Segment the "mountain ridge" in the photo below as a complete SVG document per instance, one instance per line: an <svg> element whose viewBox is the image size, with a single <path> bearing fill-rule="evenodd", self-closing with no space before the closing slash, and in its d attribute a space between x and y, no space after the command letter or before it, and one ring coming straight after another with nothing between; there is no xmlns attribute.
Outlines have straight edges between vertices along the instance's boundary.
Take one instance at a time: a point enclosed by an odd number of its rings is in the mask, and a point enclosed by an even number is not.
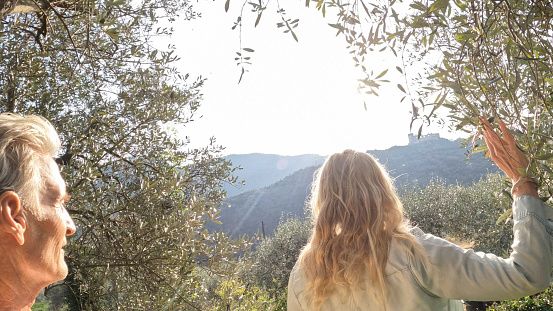
<svg viewBox="0 0 553 311"><path fill-rule="evenodd" d="M238 166L242 168L235 173L239 180L245 180L245 184L239 187L230 184L226 184L222 187L227 193L227 197L235 196L253 189L258 189L272 184L282 179L300 169L310 166L322 164L327 157L315 154L307 154L292 156L285 156L272 154L256 153L248 154L231 154L223 157L232 162L233 166Z"/></svg>
<svg viewBox="0 0 553 311"><path fill-rule="evenodd" d="M366 151L380 161L386 168L398 188L416 183L423 187L433 178L441 178L446 184L458 183L467 185L477 181L488 173L498 171L497 167L491 162L485 159L479 153L467 159L466 153L471 152L466 148L461 148L460 140L452 141L445 139L439 138L405 146L395 146L385 150L372 150ZM305 203L309 196L314 173L321 164L317 164L300 169L269 185L247 191L232 197L227 197L222 206L219 220L223 222L223 225L209 225L210 229L222 229L229 232L234 236L245 234L251 235L264 230L266 234L271 234L276 228L281 217L305 217Z"/></svg>

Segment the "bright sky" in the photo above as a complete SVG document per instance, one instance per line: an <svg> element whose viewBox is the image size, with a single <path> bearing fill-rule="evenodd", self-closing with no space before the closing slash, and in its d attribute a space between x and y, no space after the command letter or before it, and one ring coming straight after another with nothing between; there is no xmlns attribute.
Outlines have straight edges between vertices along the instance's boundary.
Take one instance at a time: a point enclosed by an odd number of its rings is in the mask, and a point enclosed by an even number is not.
<svg viewBox="0 0 553 311"><path fill-rule="evenodd" d="M256 52L250 53L252 64L238 85L240 70L234 59L239 48L239 31L231 29L239 13L241 1L232 0L228 14L224 10L224 1L201 1L195 4L196 10L202 14L202 18L178 24L172 40L180 57L179 68L182 73L190 73L191 77L204 76L207 80L202 90L205 96L198 114L203 115L185 128L182 135L188 135L193 146L199 147L207 144L212 136L217 139L217 143L226 147L225 154L264 153L291 155L311 153L325 155L351 148L362 151L372 149L385 149L395 145L407 145L410 119L409 105L406 101L398 103L402 96L394 81L380 91L380 97L362 97L357 90L357 79L361 77L361 71L353 66L353 62L343 39L335 36L335 30L326 24L335 22L330 11L325 20L315 8L304 8L304 1L286 1L285 6L287 17L300 20L296 32L300 43L294 41L291 35L283 33L284 28L277 28L276 23L280 21L275 2L264 14L257 28L253 27L256 15L246 5L242 41L242 47L252 48ZM392 72L396 64L382 53L376 53L371 57L375 73L391 67L389 79L395 78ZM363 100L367 101L367 112L364 108Z"/></svg>

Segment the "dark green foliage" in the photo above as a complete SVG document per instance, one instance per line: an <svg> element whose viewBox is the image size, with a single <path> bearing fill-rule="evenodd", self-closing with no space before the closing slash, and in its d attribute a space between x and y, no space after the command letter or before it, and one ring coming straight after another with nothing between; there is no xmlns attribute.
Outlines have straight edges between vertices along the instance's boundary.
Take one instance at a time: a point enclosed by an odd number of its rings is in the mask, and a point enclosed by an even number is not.
<svg viewBox="0 0 553 311"><path fill-rule="evenodd" d="M515 300L505 301L491 307L486 310L493 311L549 311L553 309L553 290L550 288L543 292L532 296L523 298L519 300Z"/></svg>
<svg viewBox="0 0 553 311"><path fill-rule="evenodd" d="M235 273L223 275L216 275L204 269L197 269L203 281L200 292L204 292L202 306L203 310L242 310L246 311L255 310L286 311L288 278L302 247L306 244L311 232L311 222L294 217L286 218L282 217L278 227L273 235L261 239L253 256L245 259L236 268Z"/></svg>
<svg viewBox="0 0 553 311"><path fill-rule="evenodd" d="M223 276L219 276L212 274L207 271L200 269L198 271L203 281L201 285L202 297L201 310L225 311L232 310L239 311L262 310L271 311L280 310L285 311L285 304L283 308L279 307L282 303L274 298L264 289L260 287L253 281L245 276L252 263L249 259L247 262L243 262L239 270L235 271L236 273ZM284 302L286 297L284 292Z"/></svg>
<svg viewBox="0 0 553 311"><path fill-rule="evenodd" d="M38 302L33 305L31 309L33 311L49 311L49 303L48 301L44 301L42 302Z"/></svg>
<svg viewBox="0 0 553 311"><path fill-rule="evenodd" d="M306 243L311 232L311 223L297 218L291 218L285 219L283 216L277 229L274 234L261 240L253 256L242 261L233 274L229 274L222 276L213 274L203 269L196 270L202 280L201 289L203 301L201 305L203 310L242 310L246 311L255 310L286 311L287 298L287 286L290 273L298 257L300 250Z"/></svg>

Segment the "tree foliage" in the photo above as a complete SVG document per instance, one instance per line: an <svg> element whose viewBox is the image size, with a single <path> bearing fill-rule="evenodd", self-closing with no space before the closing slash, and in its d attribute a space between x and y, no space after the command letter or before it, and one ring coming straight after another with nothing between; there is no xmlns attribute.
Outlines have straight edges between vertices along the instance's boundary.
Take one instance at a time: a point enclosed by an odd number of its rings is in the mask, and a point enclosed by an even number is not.
<svg viewBox="0 0 553 311"><path fill-rule="evenodd" d="M300 219L296 217L286 217L282 216L280 220L278 227L272 235L264 238L256 244L256 249L252 256L243 260L240 265L235 266L235 273L218 276L203 269L199 269L199 274L203 275L202 280L201 291L204 292L202 308L206 310L268 310L280 311L286 310L287 292L287 286L290 273L298 257L301 250L307 242L312 230L312 221L308 219Z"/></svg>
<svg viewBox="0 0 553 311"><path fill-rule="evenodd" d="M70 274L62 284L70 289L73 309L82 310L130 310L199 309L197 302L202 294L198 292L198 267L220 275L233 272L251 241L244 238L232 240L221 232L209 233L204 227L205 223L216 219L224 192L220 189L222 182L234 182L231 164L221 158L221 147L212 142L209 146L197 149L188 149L188 138L180 137L176 130L193 121L201 99L200 88L203 82L202 78L192 81L172 67L175 57L171 45L162 51L152 44L155 37L172 33L168 21L175 20L181 13L185 19L197 16L187 1L159 0L129 1L77 1L34 2L37 6L27 14L3 14L0 26L0 110L22 114L39 114L52 121L62 137L64 149L58 160L73 199L67 207L79 229L66 248ZM14 13L3 6L10 1L2 1L2 12ZM157 28L163 22L169 26Z"/></svg>
<svg viewBox="0 0 553 311"><path fill-rule="evenodd" d="M282 308L282 303L271 297L269 293L264 289L260 287L250 280L243 278L244 271L239 271L235 275L216 278L213 275L203 279L212 279L212 283L205 287L207 295L204 295L209 298L202 306L204 310L224 311L228 310L247 311L253 310L280 311L285 311L285 304ZM285 301L285 292L283 301Z"/></svg>
<svg viewBox="0 0 553 311"><path fill-rule="evenodd" d="M394 0L305 0L305 6L318 10L324 15L335 20L328 24L345 40L355 63L361 70L360 89L368 95L378 96L377 92L382 85L391 81L386 78L394 71L402 77L396 87L403 96L401 100L411 102L412 114L411 128L418 127L419 137L425 125L432 123L450 124L453 129L470 133L471 137L465 142L474 146L474 152L487 152L487 148L479 135L480 127L478 116L489 118L500 118L507 123L531 161L522 173L537 179L544 200L553 197L553 86L553 3L549 0L520 1L516 0L419 0L406 2ZM396 58L383 70L373 62L375 53L385 53ZM255 3L245 1L260 18L270 1Z"/></svg>
<svg viewBox="0 0 553 311"><path fill-rule="evenodd" d="M553 292L551 287L541 293L518 300L514 300L506 301L499 303L487 309L487 310L494 311L546 311L551 310L553 296Z"/></svg>
<svg viewBox="0 0 553 311"><path fill-rule="evenodd" d="M333 25L346 40L357 64L366 76L360 82L367 94L375 95L389 69L379 73L371 71L370 53L389 51L400 59L400 65L388 68L400 72L405 78L405 82L397 85L399 89L412 104L412 126L422 121L419 131L420 135L423 126L441 118L436 112L446 110L454 128L472 134L467 143L473 142L475 152L488 150L479 137L479 116L500 118L509 124L520 144L531 160L530 166L524 169L524 173L538 180L544 200L553 196L553 126L553 43L550 39L553 33L553 3L548 0L521 1L511 0L492 1L488 0L473 1L455 0L415 1L408 3L392 0L372 2L361 0L343 1L342 0L318 1L317 8L324 6L336 8L338 21Z"/></svg>
<svg viewBox="0 0 553 311"><path fill-rule="evenodd" d="M274 236L267 237L257 246L255 254L255 263L250 270L250 277L255 281L258 286L264 288L276 298L278 298L279 294L286 291L289 276L291 271L295 264L301 250L306 244L312 232L312 221L308 219L304 220L297 218L292 218L284 219L282 218L275 232Z"/></svg>

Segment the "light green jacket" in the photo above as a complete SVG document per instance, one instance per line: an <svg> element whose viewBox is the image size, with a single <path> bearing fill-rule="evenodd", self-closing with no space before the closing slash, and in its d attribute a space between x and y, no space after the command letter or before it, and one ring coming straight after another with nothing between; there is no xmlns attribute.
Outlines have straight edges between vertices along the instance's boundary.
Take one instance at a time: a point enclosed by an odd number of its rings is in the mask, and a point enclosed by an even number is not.
<svg viewBox="0 0 553 311"><path fill-rule="evenodd" d="M424 234L418 227L411 231L419 240L426 252L430 263L425 266L420 259L409 256L407 251L400 247L397 241L392 241L388 263L386 267L387 299L387 311L463 310L460 300L491 301L512 299L530 295L545 290L550 284L550 274L553 263L552 254L553 246L553 209L532 196L521 196L513 203L514 227L514 238L511 256L506 259L494 255L464 249L447 241L429 234ZM347 301L343 301L336 292L323 305L321 310L375 310L373 298L359 287ZM307 283L302 274L301 269L296 263L289 280L288 289L288 311L313 310L308 304L304 290Z"/></svg>

